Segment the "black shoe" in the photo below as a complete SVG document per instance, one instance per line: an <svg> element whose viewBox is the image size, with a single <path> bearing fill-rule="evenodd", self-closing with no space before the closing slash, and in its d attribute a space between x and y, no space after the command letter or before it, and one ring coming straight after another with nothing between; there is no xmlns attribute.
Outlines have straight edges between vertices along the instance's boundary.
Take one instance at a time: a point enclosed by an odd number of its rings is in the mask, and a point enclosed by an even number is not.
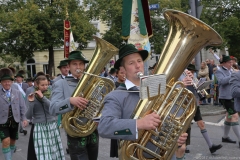
<svg viewBox="0 0 240 160"><path fill-rule="evenodd" d="M222 146L221 144L217 145L213 144L211 148L209 148L210 152L212 153L217 152L215 151L219 149L223 147Z"/></svg>
<svg viewBox="0 0 240 160"><path fill-rule="evenodd" d="M21 133L23 133L23 130L18 131Z"/></svg>
<svg viewBox="0 0 240 160"><path fill-rule="evenodd" d="M235 143L237 142L233 140L229 138L230 137L224 138L222 136L222 142L231 143Z"/></svg>
<svg viewBox="0 0 240 160"><path fill-rule="evenodd" d="M185 153L190 153L190 150L186 148Z"/></svg>
<svg viewBox="0 0 240 160"><path fill-rule="evenodd" d="M67 147L66 150L67 154L69 154L69 149Z"/></svg>
<svg viewBox="0 0 240 160"><path fill-rule="evenodd" d="M27 134L27 130L23 130L24 135L26 135Z"/></svg>

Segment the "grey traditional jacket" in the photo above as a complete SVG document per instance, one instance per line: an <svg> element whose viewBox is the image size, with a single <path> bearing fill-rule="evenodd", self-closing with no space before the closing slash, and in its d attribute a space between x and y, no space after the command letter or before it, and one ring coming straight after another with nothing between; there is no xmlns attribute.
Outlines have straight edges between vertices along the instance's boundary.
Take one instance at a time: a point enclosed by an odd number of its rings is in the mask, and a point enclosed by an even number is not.
<svg viewBox="0 0 240 160"><path fill-rule="evenodd" d="M136 140L136 120L131 117L132 114L140 98L139 96L139 92L130 92L133 91L140 91L135 87L131 88L127 91L125 87L119 86L117 89L111 92L105 97L104 102L104 106L98 128L99 135L104 138L118 139L131 140Z"/></svg>
<svg viewBox="0 0 240 160"><path fill-rule="evenodd" d="M17 84L13 83L12 82L11 89L19 90L18 89L18 88ZM2 89L3 88L1 84L0 85L0 89Z"/></svg>
<svg viewBox="0 0 240 160"><path fill-rule="evenodd" d="M65 79L61 76L63 75L61 75L57 76L57 77L53 79L52 84L53 84L57 81L61 79Z"/></svg>
<svg viewBox="0 0 240 160"><path fill-rule="evenodd" d="M232 72L231 78L229 82L231 86L231 94L234 99L234 107L236 111L240 112L240 71L238 71L233 73Z"/></svg>
<svg viewBox="0 0 240 160"><path fill-rule="evenodd" d="M79 80L72 77L66 77L65 79L61 79L55 82L52 87L51 99L50 106L50 114L53 115L63 114L70 111L74 109L74 106L70 104L70 98L73 92L77 85Z"/></svg>
<svg viewBox="0 0 240 160"><path fill-rule="evenodd" d="M132 119L133 113L140 99L139 94L139 90L136 86L131 88L128 90L121 84L117 89L111 92L105 97L104 102L104 106L98 127L98 131L100 136L104 138L116 139L129 140L136 140L137 136L137 128L136 119ZM174 154L171 159L172 160L176 160L176 156ZM149 146L150 148L153 146Z"/></svg>
<svg viewBox="0 0 240 160"><path fill-rule="evenodd" d="M21 121L26 120L25 113L26 111L26 107L23 96L22 96L21 92L15 89L11 89L11 102L9 102L5 92L2 87L0 90L0 104L1 102L0 109L0 124L5 124L7 122L9 110L9 105L11 105L12 109L13 117L14 115L14 120L19 123Z"/></svg>
<svg viewBox="0 0 240 160"><path fill-rule="evenodd" d="M41 102L35 98L36 99L32 102L30 102L27 100L26 104L28 108L26 115L27 119L32 119L32 122L35 123L42 123L55 121L55 116L50 115L49 111L50 101L50 100L45 97L42 98L42 102Z"/></svg>
<svg viewBox="0 0 240 160"><path fill-rule="evenodd" d="M231 75L231 71L222 67L220 67L215 73L215 75L218 81L219 89L219 99L232 99L231 91L231 87L229 83L229 82Z"/></svg>
<svg viewBox="0 0 240 160"><path fill-rule="evenodd" d="M26 93L27 88L29 87L27 83L23 82L22 82L20 87L21 87L24 92ZM16 85L20 85L21 84L15 83Z"/></svg>
<svg viewBox="0 0 240 160"><path fill-rule="evenodd" d="M26 91L25 103L27 103L28 99L28 95L35 92L35 87L33 86L29 87L28 87Z"/></svg>

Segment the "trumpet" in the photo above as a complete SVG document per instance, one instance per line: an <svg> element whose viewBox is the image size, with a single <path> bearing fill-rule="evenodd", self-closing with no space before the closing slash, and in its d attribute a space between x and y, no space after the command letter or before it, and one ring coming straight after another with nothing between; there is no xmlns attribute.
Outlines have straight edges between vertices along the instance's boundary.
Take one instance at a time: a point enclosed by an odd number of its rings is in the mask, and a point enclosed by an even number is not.
<svg viewBox="0 0 240 160"><path fill-rule="evenodd" d="M197 93L199 97L200 101L201 101L207 98L207 99L211 97L211 95L207 93L205 89L200 90L196 89L198 88L197 84L199 83L198 79L195 77L193 77L192 81L192 85L195 90ZM185 77L189 77L188 76L185 72L184 70L183 74Z"/></svg>

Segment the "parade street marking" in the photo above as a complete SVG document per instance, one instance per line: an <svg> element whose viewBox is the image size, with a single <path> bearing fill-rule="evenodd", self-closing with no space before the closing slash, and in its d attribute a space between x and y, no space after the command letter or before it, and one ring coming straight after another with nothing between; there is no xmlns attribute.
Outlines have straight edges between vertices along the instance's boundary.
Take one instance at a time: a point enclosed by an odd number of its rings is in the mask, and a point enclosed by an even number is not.
<svg viewBox="0 0 240 160"><path fill-rule="evenodd" d="M236 157L232 156L234 157L228 156L213 156L215 155L210 156L202 155L201 153L197 153L195 157L193 158L195 159L202 160L211 159L215 160L214 159L220 160L218 159L225 160L233 160L240 159L240 157Z"/></svg>

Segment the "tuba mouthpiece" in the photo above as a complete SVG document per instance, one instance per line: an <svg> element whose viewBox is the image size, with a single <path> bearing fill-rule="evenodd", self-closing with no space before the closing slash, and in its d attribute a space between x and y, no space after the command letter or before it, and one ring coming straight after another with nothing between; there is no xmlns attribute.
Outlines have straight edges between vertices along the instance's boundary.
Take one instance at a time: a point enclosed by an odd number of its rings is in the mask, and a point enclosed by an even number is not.
<svg viewBox="0 0 240 160"><path fill-rule="evenodd" d="M82 71L79 69L76 70L77 73L81 73Z"/></svg>
<svg viewBox="0 0 240 160"><path fill-rule="evenodd" d="M137 75L139 78L143 76L144 76L142 72L138 72Z"/></svg>

